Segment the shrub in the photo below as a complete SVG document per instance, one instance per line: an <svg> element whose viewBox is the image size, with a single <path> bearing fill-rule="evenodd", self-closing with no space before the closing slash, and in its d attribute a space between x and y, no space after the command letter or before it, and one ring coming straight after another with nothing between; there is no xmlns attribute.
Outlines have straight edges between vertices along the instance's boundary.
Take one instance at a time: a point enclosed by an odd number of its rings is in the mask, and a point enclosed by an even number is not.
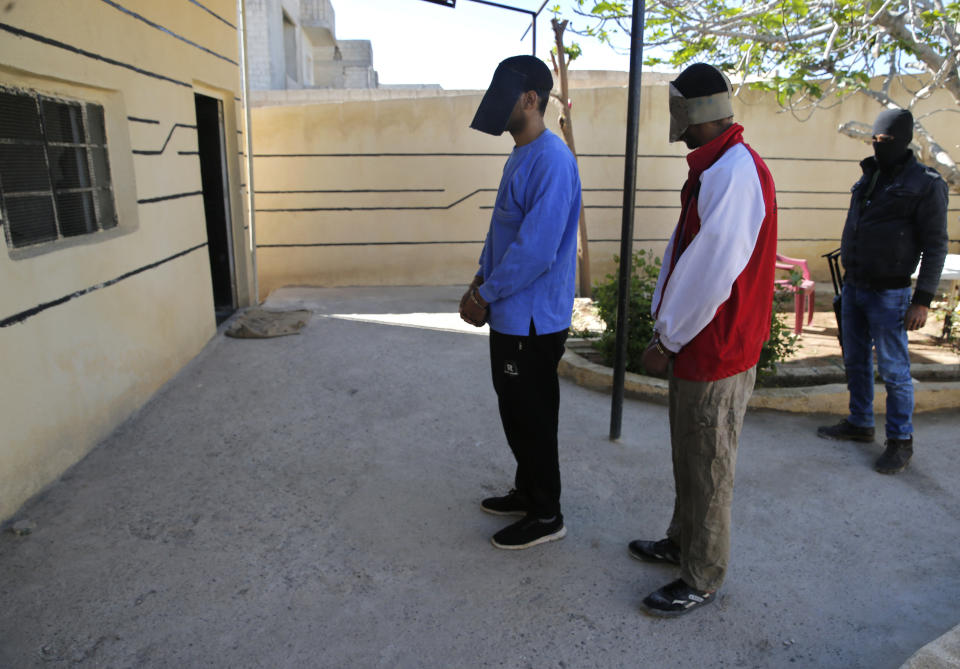
<svg viewBox="0 0 960 669"><path fill-rule="evenodd" d="M777 288L774 292L771 320L770 337L763 345L757 367L757 374L758 382L766 381L776 373L776 364L787 359L795 353L798 347L797 336L789 325L785 325L778 316L778 312L784 311L793 312L793 294L785 289Z"/></svg>
<svg viewBox="0 0 960 669"><path fill-rule="evenodd" d="M626 369L631 372L644 373L641 361L643 351L653 335L654 321L651 312L652 301L662 261L650 251L641 249L633 254L631 265ZM777 363L790 357L797 349L797 338L788 326L783 325L776 313L786 307L793 295L787 291L778 289L774 294L771 318L771 337L763 346L757 368L759 380L767 379L775 373ZM594 298L600 317L607 327L594 347L602 354L607 365L612 365L615 357L619 257L614 256L618 270L606 276L604 281L595 285Z"/></svg>
<svg viewBox="0 0 960 669"><path fill-rule="evenodd" d="M653 335L654 320L651 314L651 303L662 261L649 251L641 249L633 253L630 279L627 346L627 371L643 373L640 361L643 351ZM612 365L615 355L619 257L614 255L614 261L618 270L606 276L605 280L595 285L593 295L600 317L607 327L594 346L602 353L606 365Z"/></svg>

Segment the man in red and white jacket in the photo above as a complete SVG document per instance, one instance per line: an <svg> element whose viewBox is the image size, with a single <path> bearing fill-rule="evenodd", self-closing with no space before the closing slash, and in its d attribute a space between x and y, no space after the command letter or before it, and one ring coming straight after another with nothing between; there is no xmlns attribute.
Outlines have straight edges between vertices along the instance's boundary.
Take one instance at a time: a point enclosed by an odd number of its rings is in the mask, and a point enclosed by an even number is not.
<svg viewBox="0 0 960 669"><path fill-rule="evenodd" d="M670 85L671 141L683 140L692 151L687 157L689 176L681 192L681 217L667 247L652 304L656 334L642 356L647 373L669 377L669 414L676 494L674 513L665 539L658 541L635 540L629 544L630 554L640 560L679 564L681 577L643 599L644 610L656 616L677 616L714 600L725 575L729 555L730 519L737 445L762 346L769 337L774 280L777 228L774 180L761 158L742 139L743 126L733 123L731 82L717 68L700 62L687 68Z"/></svg>

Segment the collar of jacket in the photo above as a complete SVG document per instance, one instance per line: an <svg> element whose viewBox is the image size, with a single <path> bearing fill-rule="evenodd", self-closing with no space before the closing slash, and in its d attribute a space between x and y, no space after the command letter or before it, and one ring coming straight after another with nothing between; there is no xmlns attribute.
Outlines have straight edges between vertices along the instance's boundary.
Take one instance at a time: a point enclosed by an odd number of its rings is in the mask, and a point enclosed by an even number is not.
<svg viewBox="0 0 960 669"><path fill-rule="evenodd" d="M711 166L732 146L742 142L743 125L734 123L729 127L723 133L706 144L689 153L686 158L690 169L688 179L692 183L698 180L700 175Z"/></svg>
<svg viewBox="0 0 960 669"><path fill-rule="evenodd" d="M907 152L904 158L893 167L895 168L888 173L884 174L888 177L894 177L900 174L909 166L917 162L914 152L912 150ZM869 156L859 162L863 173L868 176L872 175L878 168L877 159L873 156Z"/></svg>

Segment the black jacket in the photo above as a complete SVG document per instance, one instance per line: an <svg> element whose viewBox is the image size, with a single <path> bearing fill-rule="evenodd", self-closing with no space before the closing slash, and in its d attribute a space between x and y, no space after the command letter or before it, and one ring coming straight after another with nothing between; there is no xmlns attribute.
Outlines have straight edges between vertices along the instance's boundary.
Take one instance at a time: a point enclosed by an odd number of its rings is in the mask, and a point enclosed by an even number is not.
<svg viewBox="0 0 960 669"><path fill-rule="evenodd" d="M878 167L874 157L869 157L860 162L864 174L853 186L850 206L842 235L841 258L845 271L845 280L861 286L877 289L910 287L910 277L922 257L922 262L912 302L928 306L935 294L948 248L947 223L948 188L946 183L935 170L918 162L911 151L905 160L890 173L881 172L873 182Z"/></svg>

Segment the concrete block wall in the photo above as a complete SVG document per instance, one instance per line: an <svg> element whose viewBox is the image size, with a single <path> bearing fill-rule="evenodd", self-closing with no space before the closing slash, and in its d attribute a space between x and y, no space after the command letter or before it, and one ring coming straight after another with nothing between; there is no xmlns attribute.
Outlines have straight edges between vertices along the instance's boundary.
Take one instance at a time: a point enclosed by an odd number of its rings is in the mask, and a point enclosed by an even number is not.
<svg viewBox="0 0 960 669"><path fill-rule="evenodd" d="M467 128L483 93L392 92L409 99L386 98L379 96L348 97L326 104L253 108L253 134L257 192L258 260L261 296L282 285L440 285L465 283L475 271L503 164L513 145L508 134L496 139ZM802 123L781 111L772 96L747 92L735 101L736 120L745 126L745 138L766 160L777 184L779 213L779 250L785 255L808 259L816 280L829 290L829 268L820 256L838 246L852 185L860 176L859 160L871 152L869 145L837 134L836 128L848 119L872 122L880 107L865 98L853 98ZM626 88L577 89L572 94L590 245L592 277L599 279L614 269L612 257L619 252ZM667 87L663 83L643 86L634 247L661 255L678 217L679 190L687 174L684 145L668 142ZM960 132L947 113L927 119L941 141L960 142ZM950 215L951 253L960 252L960 196L952 197ZM557 134L555 110L547 114L548 126ZM929 100L918 114L943 101Z"/></svg>
<svg viewBox="0 0 960 669"><path fill-rule="evenodd" d="M357 66L372 66L373 62L373 52L372 43L368 40L340 40L337 42L340 52L342 61L346 64Z"/></svg>
<svg viewBox="0 0 960 669"><path fill-rule="evenodd" d="M299 15L300 20L303 25L307 25L327 28L332 34L335 24L335 12L330 0L300 0Z"/></svg>

